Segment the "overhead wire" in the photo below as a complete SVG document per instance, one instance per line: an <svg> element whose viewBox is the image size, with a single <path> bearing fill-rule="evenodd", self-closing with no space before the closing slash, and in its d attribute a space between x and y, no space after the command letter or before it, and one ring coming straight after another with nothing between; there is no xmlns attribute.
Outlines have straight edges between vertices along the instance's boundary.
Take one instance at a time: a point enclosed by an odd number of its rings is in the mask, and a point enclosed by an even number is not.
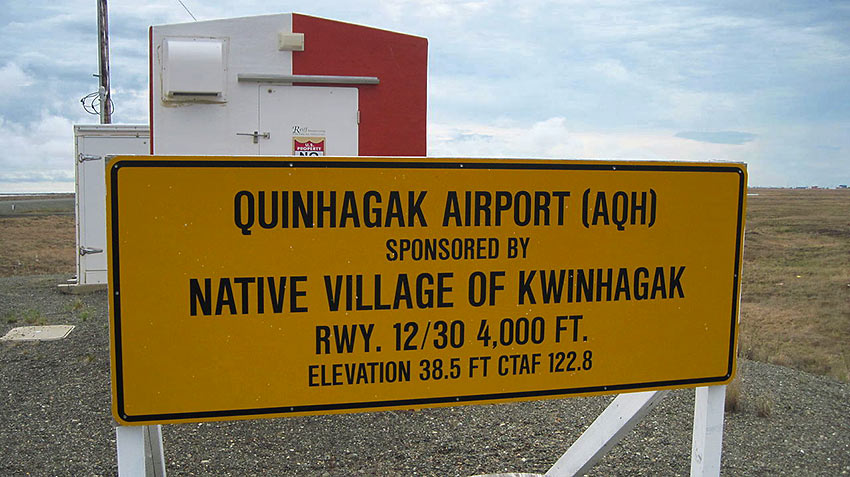
<svg viewBox="0 0 850 477"><path fill-rule="evenodd" d="M194 21L198 21L197 19L191 12L188 8L183 2L182 0L177 0L180 4L193 19Z"/></svg>
<svg viewBox="0 0 850 477"><path fill-rule="evenodd" d="M83 109L88 113L94 115L99 115L101 108L100 92L93 92L86 95L80 99ZM114 110L114 103L110 96L108 107L108 112L111 114Z"/></svg>

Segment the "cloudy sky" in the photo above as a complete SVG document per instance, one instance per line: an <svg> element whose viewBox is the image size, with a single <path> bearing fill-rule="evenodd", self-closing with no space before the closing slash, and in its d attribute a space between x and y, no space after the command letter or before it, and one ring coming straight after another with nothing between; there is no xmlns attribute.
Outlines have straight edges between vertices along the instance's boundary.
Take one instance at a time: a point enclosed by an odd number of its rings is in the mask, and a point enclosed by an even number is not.
<svg viewBox="0 0 850 477"><path fill-rule="evenodd" d="M276 13L297 12L413 34L429 39L429 156L728 160L748 163L751 186L833 186L850 183L850 1L731 1L691 2L623 0L595 1L325 0L295 3L259 1L182 0L198 20ZM73 191L73 124L96 124L99 119L84 112L79 99L97 88L96 0L41 2L4 0L0 21L0 191ZM110 0L109 7L114 123L147 123L147 26L193 21L177 0Z"/></svg>

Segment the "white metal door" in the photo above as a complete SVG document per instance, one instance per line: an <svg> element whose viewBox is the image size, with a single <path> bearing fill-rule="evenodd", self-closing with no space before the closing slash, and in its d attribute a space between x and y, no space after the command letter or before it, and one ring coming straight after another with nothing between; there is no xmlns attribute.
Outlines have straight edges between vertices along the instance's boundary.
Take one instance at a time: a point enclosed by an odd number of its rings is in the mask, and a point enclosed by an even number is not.
<svg viewBox="0 0 850 477"><path fill-rule="evenodd" d="M339 156L358 156L358 88L289 86L259 85L259 154L264 155Z"/></svg>
<svg viewBox="0 0 850 477"><path fill-rule="evenodd" d="M149 141L147 127L140 127L135 133L126 131L110 131L107 126L101 130L93 131L77 130L76 144L77 154L76 160L77 188L77 230L78 262L77 279L79 284L107 284L105 177L104 156L119 154L149 154Z"/></svg>

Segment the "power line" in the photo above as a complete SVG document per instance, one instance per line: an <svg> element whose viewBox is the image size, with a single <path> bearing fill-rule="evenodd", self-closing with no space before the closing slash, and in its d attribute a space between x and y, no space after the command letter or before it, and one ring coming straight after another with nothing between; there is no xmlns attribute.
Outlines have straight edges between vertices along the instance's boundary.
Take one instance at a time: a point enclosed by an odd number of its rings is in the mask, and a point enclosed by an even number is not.
<svg viewBox="0 0 850 477"><path fill-rule="evenodd" d="M177 0L180 4L193 19L195 21L197 21L196 17L195 17L183 2L182 0Z"/></svg>

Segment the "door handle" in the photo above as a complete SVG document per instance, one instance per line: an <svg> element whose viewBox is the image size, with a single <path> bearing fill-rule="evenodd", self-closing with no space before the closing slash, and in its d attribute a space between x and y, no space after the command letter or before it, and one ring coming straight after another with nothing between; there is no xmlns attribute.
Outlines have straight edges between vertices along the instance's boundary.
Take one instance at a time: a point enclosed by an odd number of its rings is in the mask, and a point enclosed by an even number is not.
<svg viewBox="0 0 850 477"><path fill-rule="evenodd" d="M88 254L92 254L101 253L104 251L102 249L87 247L80 246L79 251L80 256L84 256Z"/></svg>
<svg viewBox="0 0 850 477"><path fill-rule="evenodd" d="M254 145L255 144L257 144L259 138L268 139L270 139L270 133L268 132L260 133L257 131L252 132L254 133L236 133L236 135L251 136L252 136Z"/></svg>
<svg viewBox="0 0 850 477"><path fill-rule="evenodd" d="M97 155L91 155L87 154L79 153L78 157L78 161L81 163L88 161L100 160L103 159L103 156Z"/></svg>

